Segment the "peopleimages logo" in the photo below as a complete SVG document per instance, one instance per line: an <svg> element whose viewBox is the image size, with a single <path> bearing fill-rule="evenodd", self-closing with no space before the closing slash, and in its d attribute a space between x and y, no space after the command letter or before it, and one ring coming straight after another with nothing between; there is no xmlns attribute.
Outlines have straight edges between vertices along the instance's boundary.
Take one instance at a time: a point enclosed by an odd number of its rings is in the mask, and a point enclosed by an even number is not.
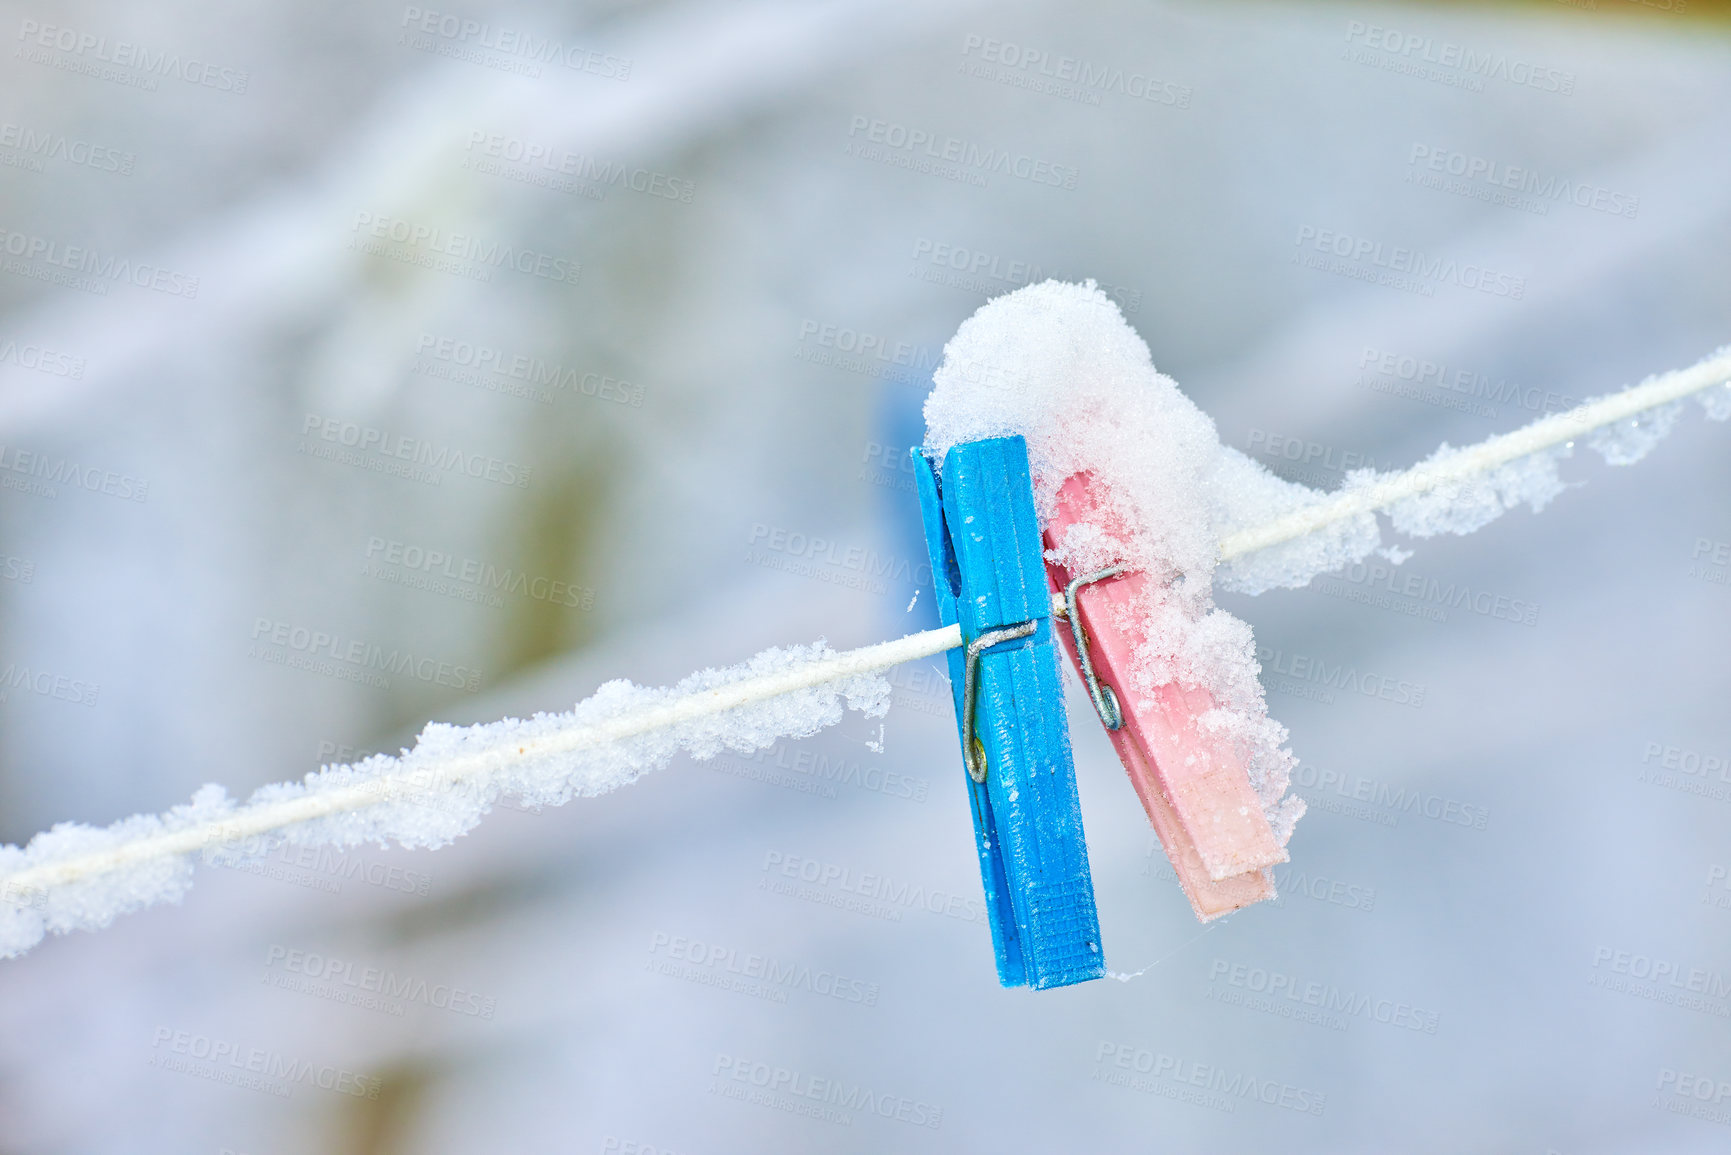
<svg viewBox="0 0 1731 1155"><path fill-rule="evenodd" d="M718 1054L712 1073L711 1092L847 1126L851 1121L850 1112L877 1116L935 1130L941 1127L944 1108L906 1096L885 1093L859 1083L845 1083L840 1079L816 1077L792 1069L725 1054ZM756 1089L756 1094L748 1093L747 1087Z"/></svg>
<svg viewBox="0 0 1731 1155"><path fill-rule="evenodd" d="M100 688L99 684L41 669L32 670L29 666L13 661L0 670L0 702L9 701L13 691L22 691L53 699L91 707L96 706Z"/></svg>
<svg viewBox="0 0 1731 1155"><path fill-rule="evenodd" d="M1634 219L1638 212L1639 198L1585 182L1579 182L1540 173L1529 166L1517 166L1439 146L1415 143L1411 146L1406 181L1410 183L1547 215L1549 203L1564 202L1602 213Z"/></svg>
<svg viewBox="0 0 1731 1155"><path fill-rule="evenodd" d="M1335 472L1364 468L1377 468L1377 463L1365 454L1352 451L1340 451L1336 447L1252 427L1247 438L1247 451L1272 459L1288 461L1308 465L1314 462L1324 469Z"/></svg>
<svg viewBox="0 0 1731 1155"><path fill-rule="evenodd" d="M54 485L65 485L125 500L144 502L148 495L148 481L91 465L83 465L69 458L55 459L44 453L28 451L0 444L0 487L19 489L52 499L59 494ZM29 480L20 483L4 474L18 473Z"/></svg>
<svg viewBox="0 0 1731 1155"><path fill-rule="evenodd" d="M1731 584L1731 576L1726 567L1731 565L1731 542L1714 540L1704 537L1697 537L1691 556L1691 563L1686 572L1687 576L1719 585Z"/></svg>
<svg viewBox="0 0 1731 1155"><path fill-rule="evenodd" d="M1318 593L1438 622L1447 621L1449 610L1461 609L1481 617L1535 628L1541 608L1536 602L1452 580L1448 582L1381 561L1351 563L1335 575L1324 575L1312 584Z"/></svg>
<svg viewBox="0 0 1731 1155"><path fill-rule="evenodd" d="M1731 754L1706 752L1659 741L1650 741L1645 744L1637 780L1721 801L1731 801Z"/></svg>
<svg viewBox="0 0 1731 1155"><path fill-rule="evenodd" d="M1483 91L1485 80L1495 80L1565 96L1575 93L1576 74L1496 51L1484 51L1423 35L1354 20L1347 22L1345 60L1475 91Z"/></svg>
<svg viewBox="0 0 1731 1155"><path fill-rule="evenodd" d="M938 365L938 358L928 347L912 345L905 341L893 341L885 336L806 318L802 320L795 357L810 362L910 384L929 386L931 371Z"/></svg>
<svg viewBox="0 0 1731 1155"><path fill-rule="evenodd" d="M272 943L267 950L266 971L277 970L304 980L308 983L273 981L272 985L345 1002L365 1003L369 995L392 1004L420 1003L425 1006L475 1018L493 1019L497 999L445 983L429 983L426 979L372 966L358 967L354 962Z"/></svg>
<svg viewBox="0 0 1731 1155"><path fill-rule="evenodd" d="M1274 867L1273 873L1278 895L1273 904L1281 906L1292 893L1347 909L1374 912L1378 893L1375 888L1342 880L1331 880L1321 876L1313 876L1288 867Z"/></svg>
<svg viewBox="0 0 1731 1155"><path fill-rule="evenodd" d="M383 889L426 897L430 892L431 876L399 865L366 859L346 849L328 846L314 847L292 845L281 833L253 834L219 828L208 833L201 854L203 863L331 893L340 893L344 881L356 881ZM335 743L323 743L334 749Z"/></svg>
<svg viewBox="0 0 1731 1155"><path fill-rule="evenodd" d="M963 43L963 74L1095 106L1102 104L1102 92L1111 92L1134 99L1183 109L1188 108L1194 91L1188 86L1142 72L1115 67L976 34L968 34Z"/></svg>
<svg viewBox="0 0 1731 1155"><path fill-rule="evenodd" d="M87 245L69 244L57 239L7 229L0 225L0 251L12 259L0 265L7 272L97 295L107 295L110 283L126 283L142 288L188 299L196 299L200 285L199 277L111 254L104 255Z"/></svg>
<svg viewBox="0 0 1731 1155"><path fill-rule="evenodd" d="M416 347L417 361L424 363L429 374L550 403L554 400L550 390L561 390L641 409L645 396L644 387L600 372L587 371L482 343L422 332ZM485 375L490 374L523 383L524 388L499 387ZM450 366L441 371L423 359Z"/></svg>
<svg viewBox="0 0 1731 1155"><path fill-rule="evenodd" d="M1388 820L1382 825L1397 826L1400 815L1413 813L1440 822L1484 831L1488 820L1488 808L1421 790L1409 785L1394 786L1389 783L1360 775L1349 775L1334 769L1319 769L1311 763L1300 763L1292 773L1293 783L1303 789L1330 793L1339 801L1364 803L1384 809ZM1331 809L1328 796L1306 795L1305 800L1308 806Z"/></svg>
<svg viewBox="0 0 1731 1155"><path fill-rule="evenodd" d="M702 981L680 971L656 966L658 956L741 979L764 983L782 996L775 1001L785 1001L785 991L798 990L848 1003L871 1007L877 1004L880 991L878 984L808 965L781 960L772 955L750 952L713 942L657 931L652 936L649 953L653 957L649 969L675 977Z"/></svg>
<svg viewBox="0 0 1731 1155"><path fill-rule="evenodd" d="M594 609L594 589L498 566L491 563L409 543L374 536L369 538L363 572L368 576L499 608L505 604L498 594L505 593L586 611Z"/></svg>
<svg viewBox="0 0 1731 1155"><path fill-rule="evenodd" d="M286 1098L291 1096L296 1085L307 1085L353 1097L378 1099L382 1080L328 1064L320 1065L261 1047L246 1047L233 1041L214 1038L190 1031L160 1026L155 1033L149 1066L252 1089Z"/></svg>
<svg viewBox="0 0 1731 1155"><path fill-rule="evenodd" d="M28 343L20 344L14 339L9 338L0 342L0 364L11 363L23 368L55 376L82 379L86 366L85 359L56 351L37 344Z"/></svg>
<svg viewBox="0 0 1731 1155"><path fill-rule="evenodd" d="M983 923L986 919L982 900L870 872L856 872L853 868L779 851L767 850L761 871L809 885L804 888L792 887L772 877L759 879L759 888L828 905L852 908L845 902L830 901L840 892L861 898L867 908L858 911L901 922L901 910L918 908L966 922Z"/></svg>
<svg viewBox="0 0 1731 1155"><path fill-rule="evenodd" d="M986 187L992 173L1054 187L1075 190L1078 177L1078 169L1021 153L981 145L975 142L892 121L857 115L850 120L848 154Z"/></svg>
<svg viewBox="0 0 1731 1155"><path fill-rule="evenodd" d="M1209 977L1213 999L1279 1015L1281 1004L1272 1000L1319 1010L1327 1015L1363 1019L1416 1032L1436 1035L1440 1018L1439 1012L1418 1007L1410 1003L1376 996L1362 991L1343 990L1335 984L1303 979L1291 973L1216 958L1211 963ZM1266 1006L1253 998L1221 996L1227 988L1235 988L1252 996L1266 996Z"/></svg>
<svg viewBox="0 0 1731 1155"><path fill-rule="evenodd" d="M1731 1017L1731 973L1705 968L1687 966L1675 960L1601 946L1594 949L1589 985L1720 1017Z"/></svg>
<svg viewBox="0 0 1731 1155"><path fill-rule="evenodd" d="M483 672L478 668L449 663L396 648L387 651L380 645L288 622L258 616L252 630L248 655L268 662L302 668L381 688L390 687L384 673L404 675L432 684L478 693Z"/></svg>
<svg viewBox="0 0 1731 1155"><path fill-rule="evenodd" d="M1435 284L1443 283L1514 300L1523 299L1527 279L1471 262L1460 262L1451 257L1429 256L1422 251L1401 246L1386 246L1381 241L1306 224L1300 227L1294 243L1301 251L1293 255L1295 264L1433 297ZM1302 251L1307 247L1321 256L1311 257Z"/></svg>
<svg viewBox="0 0 1731 1155"><path fill-rule="evenodd" d="M1270 687L1325 702L1334 702L1333 689L1416 708L1424 706L1425 685L1367 671L1361 672L1343 661L1331 667L1325 659L1300 653L1290 653L1271 647L1257 647L1257 659L1270 674L1296 680L1294 684L1270 682Z"/></svg>
<svg viewBox="0 0 1731 1155"><path fill-rule="evenodd" d="M243 70L220 66L165 50L155 50L124 40L109 41L107 36L62 26L40 24L36 20L23 19L16 38L23 46L14 54L38 63L154 91L158 86L158 78L176 78L193 85L239 94L246 92L250 74ZM121 68L144 74L140 76L117 72ZM54 50L64 55L56 57L41 50Z"/></svg>
<svg viewBox="0 0 1731 1155"><path fill-rule="evenodd" d="M629 81L633 60L603 53L530 32L458 16L453 13L406 6L399 26L414 36L406 42L412 48L492 66L509 63L517 67L503 69L539 78L541 64L549 64L607 79ZM496 60L483 54L496 53Z"/></svg>
<svg viewBox="0 0 1731 1155"><path fill-rule="evenodd" d="M609 185L646 195L685 204L691 203L695 190L694 182L654 170L607 161L556 146L478 129L469 132L464 166L487 175L515 176L533 184L547 183L504 168L507 163L523 170L540 170L547 178L570 177L577 185L547 184L559 191L575 191L577 186L592 186L603 198Z"/></svg>
<svg viewBox="0 0 1731 1155"><path fill-rule="evenodd" d="M123 175L131 175L137 159L133 153L63 134L7 122L0 125L0 148L13 150L30 163L21 166L37 172L43 171L43 161L60 160L76 166ZM5 158L0 157L0 163L12 163Z"/></svg>
<svg viewBox="0 0 1731 1155"><path fill-rule="evenodd" d="M45 910L47 905L48 892L43 888L17 884L11 881L0 882L0 903L39 910Z"/></svg>
<svg viewBox="0 0 1731 1155"><path fill-rule="evenodd" d="M486 242L477 237L382 214L360 211L356 215L350 249L487 282L491 279L491 269L506 269L552 281L576 284L580 278L581 264L574 260L546 252L494 242ZM395 250L372 242L388 241L402 248Z"/></svg>
<svg viewBox="0 0 1731 1155"><path fill-rule="evenodd" d="M820 563L873 579L889 578L894 581L927 584L931 578L931 568L927 561L912 562L906 557L881 554L867 547L847 546L828 538L755 523L748 536L748 545L789 557Z"/></svg>
<svg viewBox="0 0 1731 1155"><path fill-rule="evenodd" d="M868 441L862 456L862 464L856 476L859 481L912 493L916 491L915 474L910 449L904 446L889 446L873 441Z"/></svg>
<svg viewBox="0 0 1731 1155"><path fill-rule="evenodd" d="M1231 1113L1240 1101L1250 1100L1303 1114L1322 1115L1326 1107L1326 1093L1257 1076L1127 1043L1100 1041L1096 1052L1092 1079L1168 1098L1188 1097L1203 1093L1196 1104Z"/></svg>
<svg viewBox="0 0 1731 1155"><path fill-rule="evenodd" d="M1702 900L1704 904L1724 909L1731 909L1731 870L1720 864L1711 864L1709 868L1706 889ZM1721 890L1725 893L1715 893Z"/></svg>
<svg viewBox="0 0 1731 1155"><path fill-rule="evenodd" d="M1658 1073L1657 1091L1650 1105L1661 1110L1723 1125L1731 1125L1731 1108L1722 1106L1731 1095L1731 1080L1661 1066Z"/></svg>
<svg viewBox="0 0 1731 1155"><path fill-rule="evenodd" d="M1079 282L1092 281L1096 287L1111 296L1126 313L1140 307L1143 295L1140 289L1107 282L1063 269L1045 269L1030 260L1011 258L962 245L920 237L914 241L910 276L928 283L943 285L991 297L1011 288L1051 278Z"/></svg>
<svg viewBox="0 0 1731 1155"><path fill-rule="evenodd" d="M1451 366L1446 362L1367 346L1360 351L1359 370L1371 369L1379 378L1393 379L1419 387L1431 387L1477 400L1516 405L1533 412L1550 412L1574 408L1580 402L1570 396L1532 386L1524 386L1503 378L1493 381L1488 374L1470 368ZM1372 382L1367 386L1378 392L1397 392ZM1480 412L1479 416L1495 416L1493 412ZM1361 384L1367 380L1361 373Z"/></svg>
<svg viewBox="0 0 1731 1155"><path fill-rule="evenodd" d="M808 749L790 750L786 742L730 759L721 757L710 762L714 769L740 777L765 779L779 785L781 777L774 772L778 769L788 771L806 781L832 787L824 796L834 797L834 786L840 785L920 803L926 802L929 791L929 781L839 755L833 756Z"/></svg>
<svg viewBox="0 0 1731 1155"><path fill-rule="evenodd" d="M441 471L453 471L507 486L527 488L533 467L403 435L335 417L306 413L303 419L301 452L379 471L400 473L437 484L444 474L417 468L422 466ZM347 454L325 449L306 439L315 435L323 441L355 451Z"/></svg>

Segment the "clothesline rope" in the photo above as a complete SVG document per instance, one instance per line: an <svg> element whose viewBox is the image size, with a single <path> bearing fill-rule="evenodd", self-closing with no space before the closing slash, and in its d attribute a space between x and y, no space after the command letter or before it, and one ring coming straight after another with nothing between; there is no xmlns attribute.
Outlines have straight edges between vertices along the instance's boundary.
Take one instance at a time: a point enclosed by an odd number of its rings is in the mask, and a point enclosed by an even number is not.
<svg viewBox="0 0 1731 1155"><path fill-rule="evenodd" d="M1220 559L1226 561L1304 536L1333 523L1362 513L1385 509L1392 504L1490 471L1517 459L1581 438L1594 431L1719 384L1731 379L1731 352L1724 352L1686 369L1666 373L1625 390L1537 420L1520 429L1485 440L1444 461L1421 464L1364 489L1342 492L1259 526L1233 533L1221 542Z"/></svg>
<svg viewBox="0 0 1731 1155"><path fill-rule="evenodd" d="M289 799L100 851L0 876L0 884L23 896L146 861L233 844L304 822L403 798L424 797L440 789L459 785L491 764L497 747L444 762L430 780L425 766L404 774L386 775L355 786ZM946 651L962 644L960 626L954 625L848 651L792 669L687 695L646 709L625 713L596 726L567 729L542 737L511 741L522 757L564 753L623 740L849 677L880 672L896 665Z"/></svg>
<svg viewBox="0 0 1731 1155"><path fill-rule="evenodd" d="M601 747L767 702L784 695L831 685L961 646L960 627L953 625L825 657L632 708L601 721L464 749L430 765L424 760L401 772L388 772L357 783L275 801L254 803L203 821L143 834L104 848L0 873L0 902L28 909L53 890L92 881L116 871L230 845L307 822L424 796L430 791L482 784L496 772L501 755L529 759ZM1731 349L1689 368L1672 372L1482 442L1440 462L1427 462L1361 490L1340 493L1262 525L1229 535L1219 546L1223 562L1301 537L1337 521L1449 485L1731 380ZM50 930L92 924L88 917L48 918ZM157 900L140 897L132 905Z"/></svg>

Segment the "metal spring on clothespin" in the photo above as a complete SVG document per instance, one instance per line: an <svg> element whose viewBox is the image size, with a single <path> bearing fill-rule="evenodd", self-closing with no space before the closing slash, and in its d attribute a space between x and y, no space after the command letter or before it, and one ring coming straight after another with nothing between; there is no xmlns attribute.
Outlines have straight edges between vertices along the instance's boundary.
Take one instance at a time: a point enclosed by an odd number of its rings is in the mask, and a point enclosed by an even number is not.
<svg viewBox="0 0 1731 1155"><path fill-rule="evenodd" d="M1075 578L1068 583L1062 596L1062 609L1053 608L1069 621L1081 672L1099 717L1109 731L1117 731L1123 726L1123 715L1116 695L1111 687L1102 683L1095 672L1084 628L1076 609L1080 588L1124 574L1128 568L1120 565L1107 568Z"/></svg>

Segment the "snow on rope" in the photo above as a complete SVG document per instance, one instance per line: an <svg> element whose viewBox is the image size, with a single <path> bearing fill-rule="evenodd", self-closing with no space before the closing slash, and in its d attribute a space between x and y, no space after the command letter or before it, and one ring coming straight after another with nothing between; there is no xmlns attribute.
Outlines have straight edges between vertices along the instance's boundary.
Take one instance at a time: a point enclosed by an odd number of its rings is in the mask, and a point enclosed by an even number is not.
<svg viewBox="0 0 1731 1155"><path fill-rule="evenodd" d="M434 849L471 830L501 796L540 806L607 793L667 764L679 750L705 760L726 749L747 753L833 726L851 708L875 717L887 712L891 690L881 671L961 645L959 627L951 626L837 654L823 643L767 650L739 666L694 673L672 688L646 688L621 680L607 683L569 712L462 727L431 722L408 751L322 768L299 782L268 785L238 806L218 784L202 787L188 803L159 816L138 815L102 828L65 822L19 846L0 846L0 958L22 954L51 932L103 928L120 914L185 895L197 862L232 866L252 861L280 846L397 845ZM1706 360L1465 449L1443 448L1402 474L1357 470L1334 496L1258 474L1256 463L1222 446L1224 467L1209 481L1223 585L1248 592L1297 585L1358 560L1380 545L1373 511L1386 511L1397 530L1414 536L1470 532L1524 501L1539 509L1562 488L1555 462L1581 438L1616 465L1638 460L1672 428L1684 397L1697 393L1712 420L1731 418L1731 348Z"/></svg>
<svg viewBox="0 0 1731 1155"><path fill-rule="evenodd" d="M1629 464L1640 459L1672 429L1684 398L1698 392L1711 420L1731 418L1731 348L1726 348L1689 368L1651 377L1635 387L1586 401L1577 408L1543 417L1520 429L1459 450L1443 445L1434 456L1402 473L1355 470L1339 492L1269 522L1234 532L1222 539L1219 557L1224 562L1292 541L1377 509L1391 512L1396 528L1417 537L1443 532L1469 532L1482 524L1471 510L1489 510L1489 490L1499 487L1505 467L1525 461L1526 468L1508 476L1501 502L1504 509L1551 488L1554 457L1545 457L1583 438L1611 464Z"/></svg>
<svg viewBox="0 0 1731 1155"><path fill-rule="evenodd" d="M279 846L351 846L366 842L436 849L470 830L501 796L514 796L531 805L560 805L572 798L602 795L665 765L680 749L705 760L726 749L749 754L782 738L805 737L841 720L845 707L880 717L889 709L890 686L880 671L960 645L958 626L840 653L821 643L765 651L741 665L693 674L672 688L642 688L624 680L609 682L571 711L462 727L431 722L410 751L321 768L302 782L267 785L238 807L218 784L202 787L188 803L159 816L136 815L103 829L67 822L33 838L26 847L0 846L0 958L22 954L49 932L103 928L117 915L165 900L177 902L190 886L195 860L230 866L255 859Z"/></svg>

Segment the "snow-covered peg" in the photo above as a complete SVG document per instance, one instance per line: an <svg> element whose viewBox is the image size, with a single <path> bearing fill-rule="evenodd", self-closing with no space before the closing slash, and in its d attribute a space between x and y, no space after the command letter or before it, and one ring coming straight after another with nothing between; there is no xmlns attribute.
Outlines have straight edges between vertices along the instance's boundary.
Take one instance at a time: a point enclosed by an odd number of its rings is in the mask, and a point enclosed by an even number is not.
<svg viewBox="0 0 1731 1155"><path fill-rule="evenodd" d="M1039 522L1035 514L1026 441L1019 434L952 446L940 464L918 449L913 457L941 622L960 624L963 645L948 657L984 889L1000 981L1004 986L1057 987L1103 976L1104 963L1068 732L1050 599L1044 581Z"/></svg>
<svg viewBox="0 0 1731 1155"><path fill-rule="evenodd" d="M1168 684L1138 690L1126 680L1142 640L1135 631L1149 576L1117 566L1079 575L1047 557L1046 571L1051 590L1062 599L1067 626L1060 635L1197 916L1205 921L1275 895L1269 868L1289 858L1277 839L1251 782L1244 755L1226 731L1208 726L1207 717L1218 705L1209 690ZM1045 530L1047 545L1055 550L1073 524L1100 526L1111 537L1123 532L1087 474L1075 474L1060 487L1056 509Z"/></svg>

